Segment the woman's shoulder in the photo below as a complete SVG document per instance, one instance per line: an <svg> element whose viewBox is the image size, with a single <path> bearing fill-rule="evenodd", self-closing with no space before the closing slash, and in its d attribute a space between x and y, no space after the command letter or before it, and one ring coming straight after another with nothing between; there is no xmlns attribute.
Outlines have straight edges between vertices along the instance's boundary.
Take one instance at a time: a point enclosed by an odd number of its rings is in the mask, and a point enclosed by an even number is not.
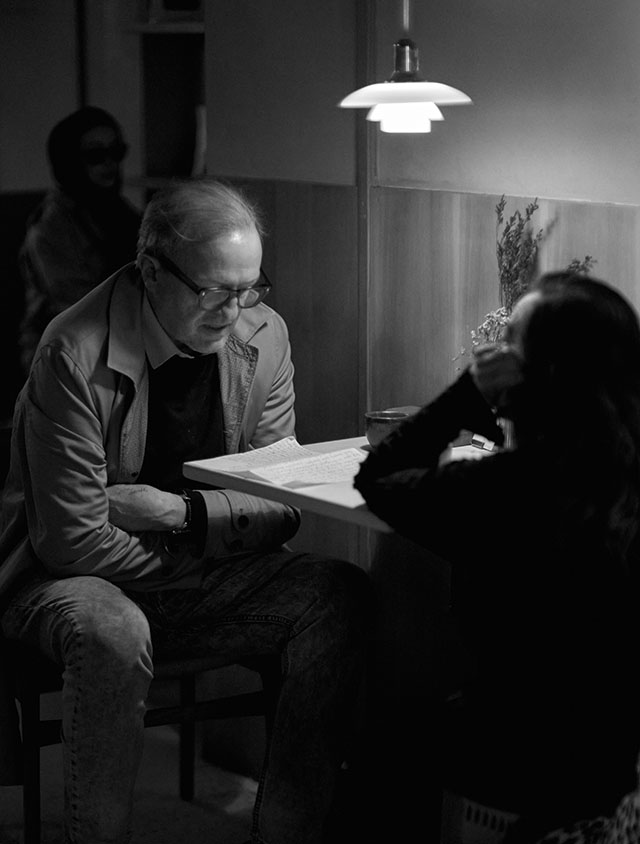
<svg viewBox="0 0 640 844"><path fill-rule="evenodd" d="M47 193L32 214L27 222L26 231L26 242L40 236L48 236L57 237L61 231L66 232L70 225L76 225L81 212L77 202L71 197L55 187Z"/></svg>

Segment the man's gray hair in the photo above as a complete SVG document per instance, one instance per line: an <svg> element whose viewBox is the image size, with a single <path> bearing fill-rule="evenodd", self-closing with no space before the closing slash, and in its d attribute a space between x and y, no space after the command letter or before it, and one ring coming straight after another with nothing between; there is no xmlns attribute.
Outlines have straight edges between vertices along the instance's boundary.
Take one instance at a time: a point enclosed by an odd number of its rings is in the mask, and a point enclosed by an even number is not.
<svg viewBox="0 0 640 844"><path fill-rule="evenodd" d="M265 233L258 207L239 190L216 180L207 178L195 178L176 181L153 195L145 210L139 233L137 245L138 263L143 253L165 252L172 253L190 243L200 243L209 241L234 231L245 230L254 226L261 238Z"/></svg>

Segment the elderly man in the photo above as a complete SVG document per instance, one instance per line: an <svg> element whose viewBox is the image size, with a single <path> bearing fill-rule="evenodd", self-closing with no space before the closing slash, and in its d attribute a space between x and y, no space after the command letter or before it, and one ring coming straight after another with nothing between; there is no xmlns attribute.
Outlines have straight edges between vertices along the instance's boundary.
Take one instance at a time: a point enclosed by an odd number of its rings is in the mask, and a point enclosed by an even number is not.
<svg viewBox="0 0 640 844"><path fill-rule="evenodd" d="M152 197L141 224L136 265L127 265L51 323L41 341L27 383L16 405L10 474L5 492L0 553L0 591L4 592L3 635L31 643L64 668L63 711L66 837L73 844L128 841L132 792L141 752L145 700L153 672L153 655L220 653L281 653L284 681L254 812L252 841L273 844L319 843L343 749L344 728L361 669L369 588L363 572L349 564L282 549L298 527L298 513L291 508L227 490L185 488L182 462L266 445L294 433L293 367L285 322L262 302L271 287L262 270L261 225L255 208L238 192L212 180L179 182Z"/></svg>

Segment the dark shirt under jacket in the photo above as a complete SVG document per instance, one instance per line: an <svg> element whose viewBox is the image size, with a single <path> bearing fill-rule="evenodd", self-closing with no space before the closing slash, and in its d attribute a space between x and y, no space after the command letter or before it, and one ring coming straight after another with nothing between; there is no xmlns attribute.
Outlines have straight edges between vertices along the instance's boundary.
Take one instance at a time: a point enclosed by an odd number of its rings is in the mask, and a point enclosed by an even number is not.
<svg viewBox="0 0 640 844"><path fill-rule="evenodd" d="M169 491L180 491L185 485L182 467L185 461L216 457L224 454L223 415L220 393L217 355L213 354L190 358L175 355L156 369L150 369L147 440L143 465L138 481ZM207 488L205 484L200 485L195 481L188 481L189 488Z"/></svg>
<svg viewBox="0 0 640 844"><path fill-rule="evenodd" d="M143 466L137 481L167 491L179 492L187 486L191 493L191 531L185 538L195 556L200 556L206 539L207 523L206 508L203 498L195 489L211 488L190 479L186 484L183 474L184 461L216 457L225 454L222 405L219 385L218 356L213 354L190 358L175 355L155 369L149 368L149 395L147 436Z"/></svg>
<svg viewBox="0 0 640 844"><path fill-rule="evenodd" d="M451 562L454 582L454 609L479 671L465 690L466 703L456 732L465 753L477 765L476 800L539 818L547 830L579 818L611 813L622 796L636 786L635 764L640 740L640 702L636 646L637 591L624 561L610 555L600 532L572 519L566 503L580 484L600 482L589 477L591 463L585 455L584 477L561 477L552 456L539 446L500 452L480 460L455 461L439 467L440 455L464 428L496 440L495 418L467 372L373 451L362 466L354 483L373 511L398 531ZM637 568L636 552L628 564Z"/></svg>

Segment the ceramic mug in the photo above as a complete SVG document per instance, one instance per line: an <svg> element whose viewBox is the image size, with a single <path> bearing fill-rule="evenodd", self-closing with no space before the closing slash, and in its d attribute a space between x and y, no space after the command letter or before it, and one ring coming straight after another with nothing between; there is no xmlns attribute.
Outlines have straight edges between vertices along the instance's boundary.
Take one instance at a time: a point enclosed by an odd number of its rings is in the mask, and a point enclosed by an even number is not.
<svg viewBox="0 0 640 844"><path fill-rule="evenodd" d="M406 419L412 414L401 410L388 409L390 410L369 411L365 413L365 433L369 444L373 447L377 446L386 436L394 430Z"/></svg>

